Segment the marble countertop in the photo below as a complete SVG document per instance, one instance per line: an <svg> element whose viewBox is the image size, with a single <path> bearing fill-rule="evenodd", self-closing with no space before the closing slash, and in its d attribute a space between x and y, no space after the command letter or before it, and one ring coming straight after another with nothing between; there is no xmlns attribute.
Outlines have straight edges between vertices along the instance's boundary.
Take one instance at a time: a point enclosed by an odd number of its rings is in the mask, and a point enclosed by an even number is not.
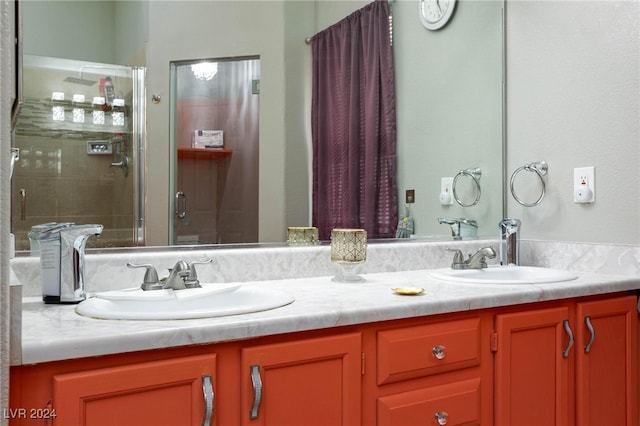
<svg viewBox="0 0 640 426"><path fill-rule="evenodd" d="M74 305L46 305L37 297L24 297L22 307L22 341L20 357L13 364L32 364L59 360L198 344L212 343L286 333L389 320L472 310L640 289L640 278L579 272L577 280L557 283L526 285L469 284L438 280L430 276L428 270L363 274L365 283L333 283L330 276L296 279L244 282L243 286L265 286L290 292L296 299L292 304L268 311L217 318L182 320L140 321L99 320L76 315ZM402 296L392 293L391 287L424 287L425 292L417 296Z"/></svg>

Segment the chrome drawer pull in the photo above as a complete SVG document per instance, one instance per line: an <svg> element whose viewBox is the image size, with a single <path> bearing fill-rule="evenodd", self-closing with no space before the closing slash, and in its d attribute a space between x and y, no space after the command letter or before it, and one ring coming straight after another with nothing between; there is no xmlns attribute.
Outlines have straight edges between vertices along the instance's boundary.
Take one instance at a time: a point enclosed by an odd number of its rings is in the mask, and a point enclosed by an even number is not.
<svg viewBox="0 0 640 426"><path fill-rule="evenodd" d="M588 343L585 347L584 350L585 354L591 353L590 352L591 348L595 340L595 330L592 324L589 316L588 315L585 319L586 326L590 333L590 339Z"/></svg>
<svg viewBox="0 0 640 426"><path fill-rule="evenodd" d="M566 348L563 352L563 357L566 358L569 356L570 351L573 346L574 342L574 337L568 320L564 320L563 324L566 332L569 338L568 346Z"/></svg>
<svg viewBox="0 0 640 426"><path fill-rule="evenodd" d="M432 350L433 356L439 360L441 360L445 358L445 346L441 345L439 345L432 348Z"/></svg>
<svg viewBox="0 0 640 426"><path fill-rule="evenodd" d="M215 399L211 376L207 375L202 377L203 395L205 403L205 413L203 421L203 426L210 426L214 411L214 399Z"/></svg>
<svg viewBox="0 0 640 426"><path fill-rule="evenodd" d="M254 419L258 418L259 410L261 404L263 389L262 381L260 373L260 365L251 365L251 378L253 386L254 396L254 400L250 415L250 419Z"/></svg>
<svg viewBox="0 0 640 426"><path fill-rule="evenodd" d="M445 425L447 424L448 414L446 411L442 411L440 412L436 412L434 417L439 425Z"/></svg>

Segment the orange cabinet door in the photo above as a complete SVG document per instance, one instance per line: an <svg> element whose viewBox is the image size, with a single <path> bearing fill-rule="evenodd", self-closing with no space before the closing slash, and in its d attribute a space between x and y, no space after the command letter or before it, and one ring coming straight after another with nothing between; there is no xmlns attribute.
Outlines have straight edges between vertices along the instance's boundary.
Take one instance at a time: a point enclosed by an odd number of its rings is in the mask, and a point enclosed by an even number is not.
<svg viewBox="0 0 640 426"><path fill-rule="evenodd" d="M241 408L242 425L291 426L342 426L360 425L361 419L361 336L358 332L345 335L308 339L291 342L271 344L242 349L242 383Z"/></svg>
<svg viewBox="0 0 640 426"><path fill-rule="evenodd" d="M570 340L564 326L569 314L568 308L561 307L497 315L496 320L497 341L495 387L495 424L508 426L529 425L565 425L569 423L569 374L570 370L569 359L564 357L564 352L568 347Z"/></svg>
<svg viewBox="0 0 640 426"><path fill-rule="evenodd" d="M215 424L213 421L206 422L206 417L213 418L215 408L215 378L216 356L211 354L107 368L74 373L54 375L53 380L53 406L55 413L54 425L65 426L134 426L147 425L186 426Z"/></svg>
<svg viewBox="0 0 640 426"><path fill-rule="evenodd" d="M607 300L579 303L577 309L577 322L582 327L577 331L576 360L576 423L581 426L599 425L618 426L637 425L637 352L637 300L635 296Z"/></svg>
<svg viewBox="0 0 640 426"><path fill-rule="evenodd" d="M405 392L379 398L377 404L377 413L378 417L377 426L402 426L435 425L444 424L453 426L460 425L480 425L480 377L467 380Z"/></svg>

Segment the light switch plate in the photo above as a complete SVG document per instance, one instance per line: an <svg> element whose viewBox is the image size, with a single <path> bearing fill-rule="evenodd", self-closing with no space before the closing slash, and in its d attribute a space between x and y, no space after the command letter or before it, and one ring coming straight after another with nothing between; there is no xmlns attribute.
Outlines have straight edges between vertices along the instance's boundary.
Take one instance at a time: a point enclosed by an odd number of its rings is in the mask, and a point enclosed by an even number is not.
<svg viewBox="0 0 640 426"><path fill-rule="evenodd" d="M411 190L406 190L405 195L405 202L406 204L410 204L415 203L415 190L413 189L409 189Z"/></svg>

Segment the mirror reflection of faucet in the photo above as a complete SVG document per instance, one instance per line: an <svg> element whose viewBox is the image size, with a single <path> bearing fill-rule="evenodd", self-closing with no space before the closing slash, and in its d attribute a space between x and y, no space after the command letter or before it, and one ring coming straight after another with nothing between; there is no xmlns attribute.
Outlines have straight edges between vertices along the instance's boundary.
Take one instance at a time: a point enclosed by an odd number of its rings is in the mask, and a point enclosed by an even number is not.
<svg viewBox="0 0 640 426"><path fill-rule="evenodd" d="M450 225L453 239L455 240L470 239L476 239L478 226L476 221L471 219L463 218L438 218L438 222L441 224L446 224Z"/></svg>
<svg viewBox="0 0 640 426"><path fill-rule="evenodd" d="M499 224L501 240L500 245L500 265L519 265L519 251L520 231L521 221L517 219L504 218L506 219L501 220Z"/></svg>

